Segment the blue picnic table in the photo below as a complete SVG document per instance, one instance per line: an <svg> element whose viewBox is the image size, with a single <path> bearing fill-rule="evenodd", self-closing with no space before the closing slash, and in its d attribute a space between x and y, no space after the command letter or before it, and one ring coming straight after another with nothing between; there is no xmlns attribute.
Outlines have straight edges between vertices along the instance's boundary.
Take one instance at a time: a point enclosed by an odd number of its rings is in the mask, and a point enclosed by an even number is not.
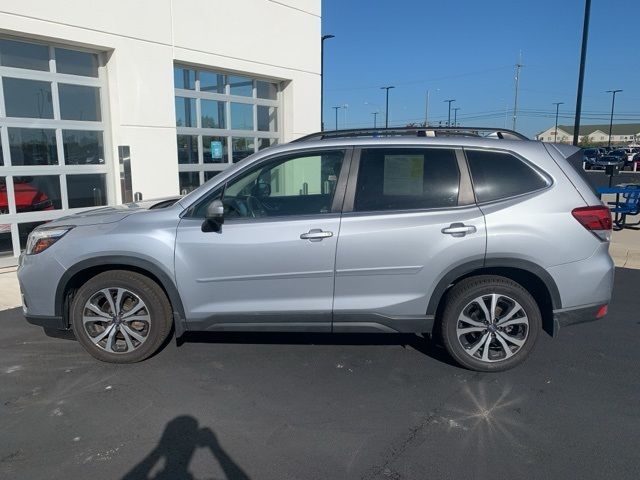
<svg viewBox="0 0 640 480"><path fill-rule="evenodd" d="M640 220L634 223L627 223L627 215L633 216L640 214L640 185L619 185L611 187L600 187L596 189L600 196L603 194L615 194L616 198L615 202L608 202L609 208L614 215L613 222L618 230L625 228L630 228L640 224Z"/></svg>

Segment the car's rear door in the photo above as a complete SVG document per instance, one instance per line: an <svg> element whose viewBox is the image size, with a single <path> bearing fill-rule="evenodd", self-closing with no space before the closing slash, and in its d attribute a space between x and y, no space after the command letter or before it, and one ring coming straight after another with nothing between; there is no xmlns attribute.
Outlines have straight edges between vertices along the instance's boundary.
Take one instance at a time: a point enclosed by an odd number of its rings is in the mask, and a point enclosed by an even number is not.
<svg viewBox="0 0 640 480"><path fill-rule="evenodd" d="M486 242L484 217L475 203L468 171L462 150L451 147L403 146L382 148L373 146L355 150L345 200L337 251L333 327L334 331L365 330L428 331L432 324L432 315L427 315L427 306L432 293L445 274L460 265L473 263L482 267Z"/></svg>

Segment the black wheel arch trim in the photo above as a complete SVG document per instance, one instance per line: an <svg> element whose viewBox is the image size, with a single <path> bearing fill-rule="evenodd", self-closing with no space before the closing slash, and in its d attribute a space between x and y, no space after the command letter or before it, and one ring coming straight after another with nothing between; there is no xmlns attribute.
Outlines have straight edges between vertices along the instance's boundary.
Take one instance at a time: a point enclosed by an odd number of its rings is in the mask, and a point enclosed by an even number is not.
<svg viewBox="0 0 640 480"><path fill-rule="evenodd" d="M152 261L142 258L123 255L107 255L105 256L95 257L80 261L66 270L58 284L55 295L55 315L61 318L68 324L68 318L65 318L65 305L67 288L71 279L77 274L85 270L96 267L105 266L114 266L133 267L140 270L146 271L158 279L169 298L171 304L176 332L177 337L181 336L186 329L186 318L184 308L177 288L174 282L168 273Z"/></svg>
<svg viewBox="0 0 640 480"><path fill-rule="evenodd" d="M516 258L490 257L490 256L483 259L473 259L455 267L444 274L436 286L429 301L426 314L429 315L435 315L441 299L448 287L458 279L483 268L512 268L522 270L532 274L539 278L545 285L549 293L554 311L562 308L561 297L557 286L554 280L548 272L542 267L530 261Z"/></svg>

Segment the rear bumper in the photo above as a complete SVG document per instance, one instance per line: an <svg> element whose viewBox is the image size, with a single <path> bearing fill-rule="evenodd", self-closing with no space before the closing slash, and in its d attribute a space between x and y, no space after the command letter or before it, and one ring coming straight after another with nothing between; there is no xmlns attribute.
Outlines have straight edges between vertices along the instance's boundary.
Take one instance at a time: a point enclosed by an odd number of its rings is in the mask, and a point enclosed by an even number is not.
<svg viewBox="0 0 640 480"><path fill-rule="evenodd" d="M554 337L559 333L560 328L572 325L589 322L602 319L605 315L598 317L598 313L602 307L607 304L598 303L598 304L576 307L566 309L554 310L553 315L554 322L553 329L553 335Z"/></svg>

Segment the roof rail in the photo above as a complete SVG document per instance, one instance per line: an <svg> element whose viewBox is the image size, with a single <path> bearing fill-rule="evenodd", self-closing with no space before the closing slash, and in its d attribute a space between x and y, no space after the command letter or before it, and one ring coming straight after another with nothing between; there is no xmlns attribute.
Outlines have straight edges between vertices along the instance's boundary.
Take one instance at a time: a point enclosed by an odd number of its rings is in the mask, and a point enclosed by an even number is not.
<svg viewBox="0 0 640 480"><path fill-rule="evenodd" d="M304 136L293 141L298 142L317 140L341 138L368 137L407 136L413 135L420 137L457 136L466 136L492 138L506 139L511 140L529 140L527 137L515 131L506 129L487 127L394 127L390 128L374 128L352 129L325 131L315 133Z"/></svg>

